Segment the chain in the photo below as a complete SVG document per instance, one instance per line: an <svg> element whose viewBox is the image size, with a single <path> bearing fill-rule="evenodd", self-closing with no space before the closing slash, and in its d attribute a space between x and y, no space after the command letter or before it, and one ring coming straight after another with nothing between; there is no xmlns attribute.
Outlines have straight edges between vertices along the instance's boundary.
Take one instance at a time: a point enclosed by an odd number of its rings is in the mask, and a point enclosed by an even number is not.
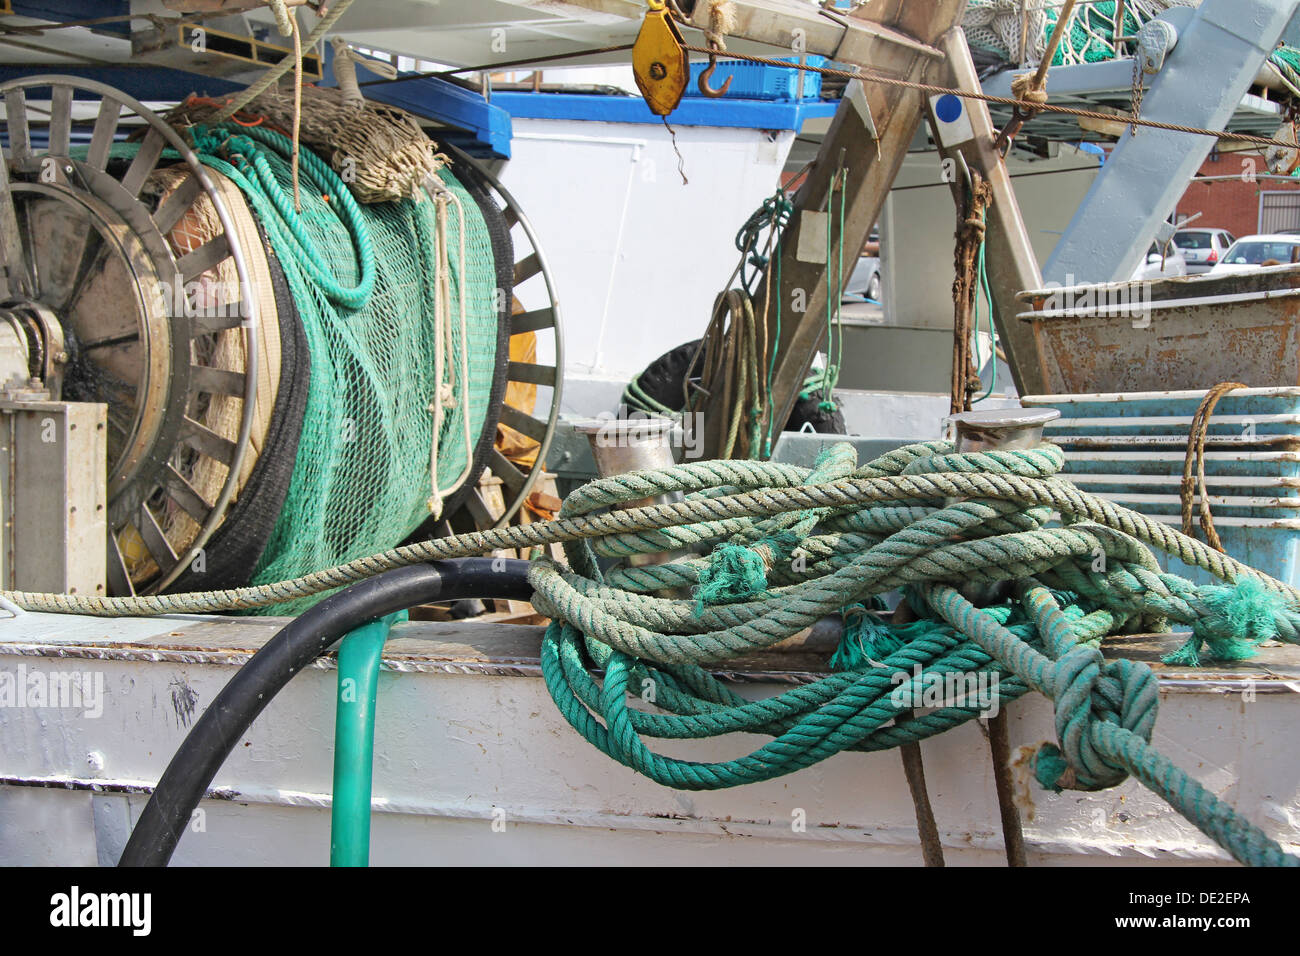
<svg viewBox="0 0 1300 956"><path fill-rule="evenodd" d="M1133 59L1133 67L1131 85L1131 98L1130 113L1131 119L1129 127L1130 135L1136 135L1139 123L1141 106L1144 94L1143 75L1140 58L1136 56Z"/></svg>

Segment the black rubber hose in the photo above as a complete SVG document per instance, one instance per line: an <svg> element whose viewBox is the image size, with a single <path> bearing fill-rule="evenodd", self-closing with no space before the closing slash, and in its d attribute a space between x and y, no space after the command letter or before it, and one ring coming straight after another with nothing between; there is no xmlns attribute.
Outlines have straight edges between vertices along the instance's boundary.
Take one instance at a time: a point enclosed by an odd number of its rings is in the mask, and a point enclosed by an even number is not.
<svg viewBox="0 0 1300 956"><path fill-rule="evenodd" d="M219 770L254 720L289 681L351 631L369 621L424 603L482 596L529 601L533 592L527 581L528 561L509 559L470 558L435 562L396 569L357 583L320 602L289 623L240 668L197 721L167 767L127 842L118 866L166 866L194 812Z"/></svg>

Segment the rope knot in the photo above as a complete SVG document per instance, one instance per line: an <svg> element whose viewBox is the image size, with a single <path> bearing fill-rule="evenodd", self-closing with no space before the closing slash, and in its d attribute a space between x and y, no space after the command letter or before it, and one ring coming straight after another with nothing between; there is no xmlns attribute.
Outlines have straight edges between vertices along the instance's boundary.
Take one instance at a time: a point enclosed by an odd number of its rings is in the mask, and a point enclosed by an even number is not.
<svg viewBox="0 0 1300 956"><path fill-rule="evenodd" d="M1048 95L1045 89L1036 82L1036 74L1028 73L1012 77L1011 90L1013 98L1038 106L1048 103Z"/></svg>
<svg viewBox="0 0 1300 956"><path fill-rule="evenodd" d="M1042 746L1035 759L1035 776L1045 789L1101 790L1119 784L1129 775L1125 767L1107 761L1097 748L1093 735L1105 735L1118 726L1149 742L1158 706L1158 693L1155 675L1147 665L1123 659L1106 663L1098 647L1079 644L1058 658L1051 676L1059 747L1049 744Z"/></svg>
<svg viewBox="0 0 1300 956"><path fill-rule="evenodd" d="M792 535L780 533L760 539L751 545L728 543L719 545L709 556L707 564L701 569L695 591L697 617L702 614L705 606L752 600L766 596L768 587L768 573L788 548L798 541Z"/></svg>

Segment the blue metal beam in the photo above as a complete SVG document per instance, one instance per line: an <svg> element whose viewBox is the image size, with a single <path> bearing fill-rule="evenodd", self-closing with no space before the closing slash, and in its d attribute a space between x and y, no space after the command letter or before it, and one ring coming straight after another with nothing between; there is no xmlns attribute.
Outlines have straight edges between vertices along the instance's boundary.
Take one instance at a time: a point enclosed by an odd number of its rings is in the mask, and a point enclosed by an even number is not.
<svg viewBox="0 0 1300 956"><path fill-rule="evenodd" d="M446 137L475 157L509 158L511 134L510 114L498 106L487 102L482 95L452 83L432 77L414 75L409 78L365 86L361 89L366 98L394 106L416 115L463 131L462 135L453 134ZM320 86L335 86L332 46L328 42L325 46L325 62ZM359 73L363 82L368 76L362 68Z"/></svg>
<svg viewBox="0 0 1300 956"><path fill-rule="evenodd" d="M479 94L443 80L431 77L414 78L366 87L362 91L367 98L403 109L417 116L458 128L470 134L481 148L470 151L479 155L486 153L499 158L509 158L512 131L509 113L494 102L490 104Z"/></svg>
<svg viewBox="0 0 1300 956"><path fill-rule="evenodd" d="M14 14L59 23L70 21L105 17L124 16L131 12L130 0L10 0ZM130 36L130 22L124 21L95 27L99 31Z"/></svg>
<svg viewBox="0 0 1300 956"><path fill-rule="evenodd" d="M100 67L52 65L20 66L0 66L0 83L12 79L43 74L69 75L103 82L139 99L147 101L180 101L193 92L205 96L222 96L243 88L242 84L233 83L227 80L164 67Z"/></svg>
<svg viewBox="0 0 1300 956"><path fill-rule="evenodd" d="M1215 142L1213 137L1145 128L1122 135L1042 271L1048 282L1105 282L1127 278L1154 238L1160 223L1166 220ZM1143 118L1213 130L1223 130L1296 10L1298 0L1204 0L1180 29L1178 41L1147 89L1140 109ZM1055 90L1055 69L1049 76L1049 92Z"/></svg>

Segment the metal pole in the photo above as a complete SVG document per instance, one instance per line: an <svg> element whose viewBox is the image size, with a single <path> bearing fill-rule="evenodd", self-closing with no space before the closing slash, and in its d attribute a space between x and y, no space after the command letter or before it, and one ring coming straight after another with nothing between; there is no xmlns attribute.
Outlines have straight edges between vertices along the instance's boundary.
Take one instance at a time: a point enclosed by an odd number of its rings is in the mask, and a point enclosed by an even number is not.
<svg viewBox="0 0 1300 956"><path fill-rule="evenodd" d="M995 449L1033 448L1042 442L1044 425L1060 416L1058 409L998 409L967 412L952 416L949 420L956 426L956 447L959 452L972 452ZM988 736L993 766L993 773L1004 838L1004 844L1009 867L1022 867L1027 865L1024 836L1019 814L1014 802L1014 784L1011 776L1009 734L1006 712L1001 710L988 720ZM996 596L988 592L969 596L988 599Z"/></svg>
<svg viewBox="0 0 1300 956"><path fill-rule="evenodd" d="M1135 136L1130 128L1121 137L1042 270L1046 280L1067 285L1125 280L1215 144L1214 137L1146 128ZM1177 41L1160 70L1152 76L1142 100L1143 117L1212 130L1224 129L1297 9L1297 0L1204 0L1196 9L1173 8L1160 18L1174 22L1180 13Z"/></svg>

